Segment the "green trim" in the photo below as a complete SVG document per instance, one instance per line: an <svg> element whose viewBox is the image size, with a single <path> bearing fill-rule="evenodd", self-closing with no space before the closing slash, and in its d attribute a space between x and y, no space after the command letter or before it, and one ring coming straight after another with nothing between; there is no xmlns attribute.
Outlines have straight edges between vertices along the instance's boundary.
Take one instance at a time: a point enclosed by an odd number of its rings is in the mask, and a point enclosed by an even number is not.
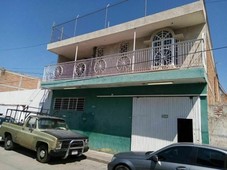
<svg viewBox="0 0 227 170"><path fill-rule="evenodd" d="M201 125L202 139L202 143L205 144L209 144L209 138L208 123L208 109L207 98L202 96L200 97L201 101Z"/></svg>
<svg viewBox="0 0 227 170"><path fill-rule="evenodd" d="M96 77L94 78L85 79L73 80L75 79L69 80L63 80L47 82L42 82L41 84L42 88L59 88L76 87L80 88L81 87L107 86L109 85L113 86L114 85L119 86L119 84L124 84L124 86L132 84L138 84L152 82L160 82L175 81L179 80L183 82L206 82L206 77L203 68L191 68L189 69L161 71L153 72L140 73L130 74L111 76Z"/></svg>

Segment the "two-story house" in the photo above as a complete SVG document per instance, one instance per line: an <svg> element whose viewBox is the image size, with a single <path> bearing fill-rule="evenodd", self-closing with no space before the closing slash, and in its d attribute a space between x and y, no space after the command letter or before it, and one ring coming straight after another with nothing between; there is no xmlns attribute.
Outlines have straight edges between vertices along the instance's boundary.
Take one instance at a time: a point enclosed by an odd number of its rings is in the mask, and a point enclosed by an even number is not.
<svg viewBox="0 0 227 170"><path fill-rule="evenodd" d="M89 136L91 149L113 152L135 150L154 150L174 142L184 142L209 143L208 122L208 104L217 102L220 98L218 80L212 50L211 40L204 2L200 0L195 2L147 16L124 23L81 35L64 38L64 34L59 34L55 40L48 44L48 50L58 55L58 64L45 67L41 87L53 90L51 112L63 117L68 121L70 128L81 131Z"/></svg>

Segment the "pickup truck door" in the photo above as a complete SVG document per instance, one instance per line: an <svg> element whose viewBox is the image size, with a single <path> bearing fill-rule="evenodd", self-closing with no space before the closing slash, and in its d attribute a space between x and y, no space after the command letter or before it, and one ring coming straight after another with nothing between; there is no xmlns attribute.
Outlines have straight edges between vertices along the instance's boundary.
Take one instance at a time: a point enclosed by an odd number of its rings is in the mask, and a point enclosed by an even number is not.
<svg viewBox="0 0 227 170"><path fill-rule="evenodd" d="M19 142L18 143L23 146L30 149L33 149L34 145L33 147L33 142L36 135L33 133L36 128L37 123L37 119L34 117L30 117L29 119L24 125L21 131L21 134L18 135L18 138Z"/></svg>

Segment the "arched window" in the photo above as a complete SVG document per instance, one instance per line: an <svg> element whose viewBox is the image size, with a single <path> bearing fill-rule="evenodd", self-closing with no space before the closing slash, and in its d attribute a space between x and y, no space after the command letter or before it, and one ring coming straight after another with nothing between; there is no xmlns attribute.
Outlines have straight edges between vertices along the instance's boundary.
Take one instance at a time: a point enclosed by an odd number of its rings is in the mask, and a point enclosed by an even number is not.
<svg viewBox="0 0 227 170"><path fill-rule="evenodd" d="M161 30L163 31L160 31L153 36L152 42L153 56L152 58L153 62L153 66L157 66L172 65L174 64L174 47L173 45L175 41L173 37L173 33L171 31L165 30Z"/></svg>

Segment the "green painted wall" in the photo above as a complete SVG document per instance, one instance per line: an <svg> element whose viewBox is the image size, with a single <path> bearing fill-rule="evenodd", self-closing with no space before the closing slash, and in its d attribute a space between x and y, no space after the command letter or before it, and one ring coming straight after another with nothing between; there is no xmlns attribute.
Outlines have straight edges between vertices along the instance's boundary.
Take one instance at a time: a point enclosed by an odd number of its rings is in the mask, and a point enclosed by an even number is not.
<svg viewBox="0 0 227 170"><path fill-rule="evenodd" d="M97 93L97 90L88 89L86 90L74 90L54 91L53 97L70 97L74 96L79 97L85 97L85 109L83 112L67 111L63 111L55 113L57 115L65 118L70 128L77 130L82 131L89 136L90 142L90 148L98 150L104 150L109 152L114 153L121 151L126 151L130 150L131 142L130 144L131 130L132 102L132 98L100 98L96 97Z"/></svg>
<svg viewBox="0 0 227 170"><path fill-rule="evenodd" d="M180 84L176 85L148 86L129 87L111 88L83 89L67 90L53 90L53 98L58 97L85 97L85 109L83 112L67 111L56 112L53 110L51 111L58 116L64 117L67 121L71 129L78 130L89 136L90 142L90 146L92 149L101 150L113 153L124 151L129 151L131 146L131 137L132 115L132 97L97 97L100 96L129 95L173 95L180 94L178 95L187 94L206 94L206 84ZM202 116L205 116L207 113L207 108L205 108L206 102L206 97L201 101L202 105ZM205 121L201 124L205 127L202 128L203 132L203 141L205 141L206 130L206 123ZM53 102L51 107L53 108Z"/></svg>
<svg viewBox="0 0 227 170"><path fill-rule="evenodd" d="M209 137L208 122L208 109L207 98L205 97L200 97L201 101L201 123L202 139L202 143L207 144L209 144Z"/></svg>

